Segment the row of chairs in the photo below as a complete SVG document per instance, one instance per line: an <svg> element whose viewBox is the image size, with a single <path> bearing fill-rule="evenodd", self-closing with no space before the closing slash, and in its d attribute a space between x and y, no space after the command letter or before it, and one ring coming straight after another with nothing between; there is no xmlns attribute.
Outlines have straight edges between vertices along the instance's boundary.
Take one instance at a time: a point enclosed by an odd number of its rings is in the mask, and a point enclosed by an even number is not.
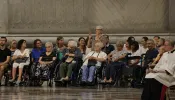
<svg viewBox="0 0 175 100"><path fill-rule="evenodd" d="M37 71L36 70L37 63L32 63L29 65L24 67L22 78L22 80L21 85L26 86L41 86L44 81L47 81L48 86L53 86L53 83L54 81L56 86L64 85L68 83L69 83L72 85L80 85L81 83L82 71L81 67L83 63L84 62L80 59L76 59L76 65L73 71L71 78L69 82L65 82L65 84L60 83L59 68L60 64L64 61L64 59L58 62L55 62L55 63L52 68L49 69L49 76L45 79L40 78L42 77L35 77L33 72ZM140 57L130 57L130 54L128 54L124 60L124 62L125 63L121 64L121 69L116 70L115 79L114 77L114 82L113 86L125 86L129 84L133 85L132 86L132 87L136 87L134 83L133 83L135 79L134 74L135 73L134 70L138 69L140 70L136 72L139 74L140 74L142 69L142 62L143 64L144 55L143 55ZM93 84L90 85L95 85L101 82L99 81L102 80L104 76L105 69L107 65L106 63L103 63L101 67L96 69L95 71ZM11 65L8 65L10 66L6 69L4 74L5 78L5 84L6 86L10 84L9 83L8 81L11 77ZM133 59L140 59L141 65L141 66L133 67L127 67L128 61ZM139 80L141 84L142 82L143 77L140 77ZM12 85L14 85L13 83ZM126 85L124 85L125 83Z"/></svg>

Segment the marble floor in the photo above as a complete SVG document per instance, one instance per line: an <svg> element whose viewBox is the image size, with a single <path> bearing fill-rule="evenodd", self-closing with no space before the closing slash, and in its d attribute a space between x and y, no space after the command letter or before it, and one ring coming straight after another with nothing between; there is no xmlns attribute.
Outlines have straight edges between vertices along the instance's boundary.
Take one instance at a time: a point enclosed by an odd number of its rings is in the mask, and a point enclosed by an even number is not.
<svg viewBox="0 0 175 100"><path fill-rule="evenodd" d="M124 88L93 88L71 87L63 88L57 87L53 87L51 88L46 86L40 87L7 87L1 86L0 89L0 100L140 100L142 89ZM174 100L175 98L173 99L170 100Z"/></svg>

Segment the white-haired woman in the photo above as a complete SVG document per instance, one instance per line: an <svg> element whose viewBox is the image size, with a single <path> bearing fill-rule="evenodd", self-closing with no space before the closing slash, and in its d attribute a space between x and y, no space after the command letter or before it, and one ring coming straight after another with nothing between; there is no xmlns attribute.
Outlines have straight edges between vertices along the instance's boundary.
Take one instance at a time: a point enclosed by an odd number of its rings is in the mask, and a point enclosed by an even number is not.
<svg viewBox="0 0 175 100"><path fill-rule="evenodd" d="M93 78L96 67L101 67L102 63L102 62L106 61L107 57L107 54L105 52L101 51L102 47L103 47L103 43L99 42L95 43L95 50L90 52L90 54L89 52L85 58L84 57L84 62L82 68L82 82L85 83L91 83L93 82Z"/></svg>
<svg viewBox="0 0 175 100"><path fill-rule="evenodd" d="M105 73L103 82L109 82L109 83L113 82L114 76L117 69L121 69L122 66L121 65L123 64L123 60L125 57L127 53L127 51L125 50L123 50L124 45L123 41L117 41L116 44L116 50L112 51L108 56L108 61L109 63L105 70ZM108 79L110 80L107 80Z"/></svg>
<svg viewBox="0 0 175 100"><path fill-rule="evenodd" d="M68 81L71 76L73 70L76 64L76 59L82 59L82 54L79 48L77 48L77 42L73 40L70 40L68 43L68 47L63 50L63 54L65 59L65 61L63 61L60 65L59 71L61 79L61 81Z"/></svg>
<svg viewBox="0 0 175 100"><path fill-rule="evenodd" d="M36 76L40 75L41 74L43 75L41 76L46 76L47 75L47 71L45 71L45 69L49 69L49 68L53 67L53 64L56 58L56 54L53 50L53 44L50 42L46 42L45 46L46 48L46 52L44 52L40 55L38 67L37 71L40 70L38 71L42 71L40 72L36 72L37 75Z"/></svg>

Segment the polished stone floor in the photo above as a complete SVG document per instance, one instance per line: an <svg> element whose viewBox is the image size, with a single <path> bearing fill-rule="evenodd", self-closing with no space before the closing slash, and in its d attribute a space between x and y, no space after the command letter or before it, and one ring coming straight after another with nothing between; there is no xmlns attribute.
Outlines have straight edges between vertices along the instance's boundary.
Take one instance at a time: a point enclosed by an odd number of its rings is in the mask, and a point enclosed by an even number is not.
<svg viewBox="0 0 175 100"><path fill-rule="evenodd" d="M57 87L53 87L51 88L46 86L40 87L6 87L2 86L1 88L0 86L0 100L140 100L142 89L124 88L98 88L92 87L94 88L71 87L63 88ZM170 100L174 100L175 98L173 99Z"/></svg>

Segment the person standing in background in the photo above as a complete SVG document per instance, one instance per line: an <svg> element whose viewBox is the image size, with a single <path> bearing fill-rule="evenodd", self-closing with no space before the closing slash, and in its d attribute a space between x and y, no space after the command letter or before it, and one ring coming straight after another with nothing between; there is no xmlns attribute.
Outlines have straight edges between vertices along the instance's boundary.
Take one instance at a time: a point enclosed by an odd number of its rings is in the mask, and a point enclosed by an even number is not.
<svg viewBox="0 0 175 100"><path fill-rule="evenodd" d="M93 38L91 31L89 34L89 39L87 44L88 48L92 48L93 51L94 47L94 46L96 42L100 42L100 38L103 34L103 27L101 26L96 26L96 33L94 37Z"/></svg>

